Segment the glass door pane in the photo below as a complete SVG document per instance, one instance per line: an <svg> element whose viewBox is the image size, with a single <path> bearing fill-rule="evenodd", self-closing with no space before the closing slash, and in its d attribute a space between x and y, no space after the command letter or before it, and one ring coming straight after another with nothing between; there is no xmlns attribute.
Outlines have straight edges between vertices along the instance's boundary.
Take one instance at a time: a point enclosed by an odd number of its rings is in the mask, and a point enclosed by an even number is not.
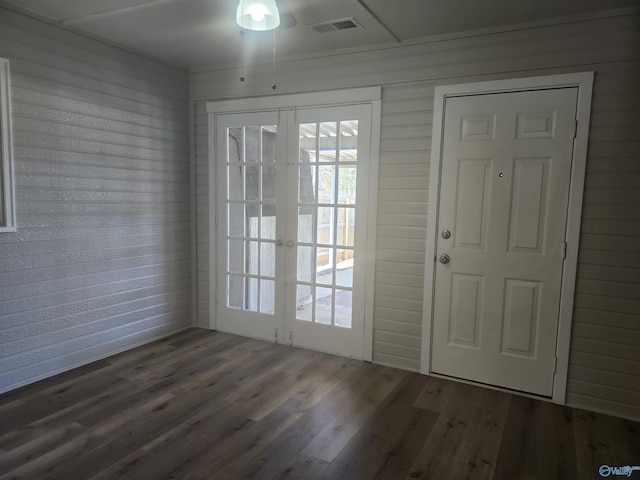
<svg viewBox="0 0 640 480"><path fill-rule="evenodd" d="M297 206L297 278L296 320L346 328L352 328L352 299L356 225L355 221L358 144L358 120L340 120L331 122L304 123L298 126L299 151Z"/></svg>
<svg viewBox="0 0 640 480"><path fill-rule="evenodd" d="M227 147L225 169L227 173L226 192L227 222L225 235L228 246L227 251L226 280L227 288L225 301L227 307L273 315L275 303L274 281L275 277L276 215L275 188L277 183L275 164L275 146L277 131L277 125L227 127Z"/></svg>

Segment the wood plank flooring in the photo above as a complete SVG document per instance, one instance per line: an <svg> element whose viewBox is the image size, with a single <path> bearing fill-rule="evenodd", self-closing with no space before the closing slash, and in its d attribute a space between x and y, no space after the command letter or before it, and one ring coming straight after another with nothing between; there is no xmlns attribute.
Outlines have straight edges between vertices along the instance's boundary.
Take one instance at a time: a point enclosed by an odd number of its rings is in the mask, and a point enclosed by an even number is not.
<svg viewBox="0 0 640 480"><path fill-rule="evenodd" d="M323 479L503 479L536 480L596 479L600 465L640 465L640 425L634 422L372 364L206 330L191 329L168 338L0 396L0 479L74 480L91 479Z"/></svg>

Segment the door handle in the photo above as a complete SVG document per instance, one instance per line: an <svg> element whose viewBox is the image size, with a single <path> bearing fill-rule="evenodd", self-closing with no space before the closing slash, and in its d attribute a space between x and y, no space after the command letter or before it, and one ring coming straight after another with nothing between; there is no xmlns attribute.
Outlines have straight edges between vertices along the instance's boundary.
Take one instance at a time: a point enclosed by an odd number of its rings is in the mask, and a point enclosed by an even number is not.
<svg viewBox="0 0 640 480"><path fill-rule="evenodd" d="M286 246L288 247L292 247L294 246L294 242L291 240L290 240L286 242Z"/></svg>
<svg viewBox="0 0 640 480"><path fill-rule="evenodd" d="M280 247L284 245L284 243L282 239L278 239L275 244L276 246Z"/></svg>
<svg viewBox="0 0 640 480"><path fill-rule="evenodd" d="M444 254L439 257L439 259L440 263L444 264L448 264L450 261L450 257L446 254Z"/></svg>

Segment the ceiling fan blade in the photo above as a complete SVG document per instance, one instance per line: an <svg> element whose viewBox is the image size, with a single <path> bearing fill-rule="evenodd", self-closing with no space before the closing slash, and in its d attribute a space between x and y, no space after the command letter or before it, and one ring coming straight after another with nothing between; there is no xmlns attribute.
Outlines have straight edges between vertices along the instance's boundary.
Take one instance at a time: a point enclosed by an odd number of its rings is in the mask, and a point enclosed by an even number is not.
<svg viewBox="0 0 640 480"><path fill-rule="evenodd" d="M297 26L297 21L283 0L276 0L276 4L280 15L280 22L281 20L280 28L291 28Z"/></svg>

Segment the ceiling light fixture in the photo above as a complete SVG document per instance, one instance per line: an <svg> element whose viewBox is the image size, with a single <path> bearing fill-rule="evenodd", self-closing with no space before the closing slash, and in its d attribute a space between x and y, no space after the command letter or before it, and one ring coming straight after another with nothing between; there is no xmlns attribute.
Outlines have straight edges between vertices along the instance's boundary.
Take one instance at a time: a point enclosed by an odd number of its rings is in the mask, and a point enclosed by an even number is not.
<svg viewBox="0 0 640 480"><path fill-rule="evenodd" d="M244 29L260 31L272 30L276 28L280 25L280 15L275 0L240 0L236 15L236 20L239 26Z"/></svg>
<svg viewBox="0 0 640 480"><path fill-rule="evenodd" d="M276 0L239 0L236 16L236 20L238 24L242 29L240 32L241 40L241 70L240 81L245 82L244 67L244 54L245 30L264 31L272 30L273 34L273 77L272 90L275 91L277 87L276 82L276 29L280 24L280 15L276 4Z"/></svg>

